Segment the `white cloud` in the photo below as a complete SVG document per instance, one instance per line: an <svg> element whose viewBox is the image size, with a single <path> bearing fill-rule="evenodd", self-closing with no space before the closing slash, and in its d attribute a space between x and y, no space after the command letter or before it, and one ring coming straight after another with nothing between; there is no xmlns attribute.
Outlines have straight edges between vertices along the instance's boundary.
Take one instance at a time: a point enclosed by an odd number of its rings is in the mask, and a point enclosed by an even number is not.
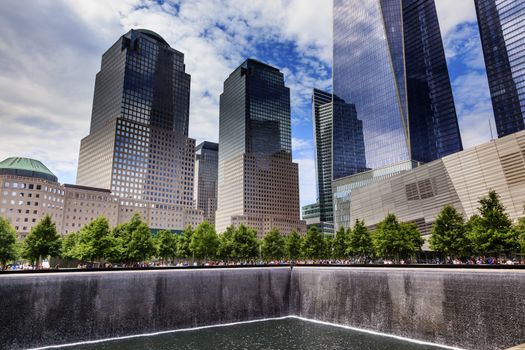
<svg viewBox="0 0 525 350"><path fill-rule="evenodd" d="M474 4L474 0L436 0L435 2L442 36L445 38L459 25L468 22L476 22L476 13Z"/></svg>
<svg viewBox="0 0 525 350"><path fill-rule="evenodd" d="M490 129L492 126L493 135L497 134L494 125L492 106L489 94L488 83L486 74L479 72L470 72L459 77L453 82L453 86L455 93L455 99L457 112L459 116L459 122L463 143L465 149L475 146L488 141L492 138Z"/></svg>

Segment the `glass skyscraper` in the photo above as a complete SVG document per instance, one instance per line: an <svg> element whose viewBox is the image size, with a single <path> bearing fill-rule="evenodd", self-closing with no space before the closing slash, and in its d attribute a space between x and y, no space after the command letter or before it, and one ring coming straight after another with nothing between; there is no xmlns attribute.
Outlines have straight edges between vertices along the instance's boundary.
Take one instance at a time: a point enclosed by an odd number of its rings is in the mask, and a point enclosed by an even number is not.
<svg viewBox="0 0 525 350"><path fill-rule="evenodd" d="M224 84L224 92L220 95L218 206L216 217L216 227L218 232L222 232L230 225L244 224L256 228L260 235L276 227L283 233L288 233L292 230L304 230L304 222L299 221L298 165L292 162L291 153L291 134L290 93L289 88L285 86L283 74L276 68L252 59L248 59L232 72Z"/></svg>
<svg viewBox="0 0 525 350"><path fill-rule="evenodd" d="M170 224L180 226L185 209L196 211L193 206L193 182L195 155L195 141L188 136L190 77L185 71L184 54L170 47L160 35L148 30L138 29L129 31L103 54L101 68L96 78L90 133L81 142L77 179L77 184L108 189L121 199L121 204L129 207L159 209L147 214L142 210L143 215L150 215L150 223L159 228L173 228ZM127 210L120 215L131 215L134 210ZM160 210L172 210L168 213L161 214Z"/></svg>
<svg viewBox="0 0 525 350"><path fill-rule="evenodd" d="M501 137L525 129L525 2L521 0L475 0L477 16L485 61L498 137Z"/></svg>
<svg viewBox="0 0 525 350"><path fill-rule="evenodd" d="M375 169L410 161L428 162L461 150L462 145L434 0L334 0L334 35L333 74L334 94L355 106L356 112L363 124L364 146L366 158L366 168Z"/></svg>
<svg viewBox="0 0 525 350"><path fill-rule="evenodd" d="M355 107L336 96L314 88L312 99L312 105L315 147L317 179L317 189L321 222L333 223L332 190L332 180L352 175L366 170L365 151L364 146L362 121L358 119Z"/></svg>
<svg viewBox="0 0 525 350"><path fill-rule="evenodd" d="M362 131L364 142L365 165L353 175L334 179L332 185L335 228L350 225L354 219L350 217L351 192L356 189L409 170L421 163L429 162L462 150L462 144L440 30L434 0L334 0L333 90L335 95L356 108L355 112L362 123ZM354 163L359 164L362 153L355 153ZM334 150L338 148L334 138Z"/></svg>
<svg viewBox="0 0 525 350"><path fill-rule="evenodd" d="M215 224L215 213L217 205L217 193L218 171L218 153L219 145L216 143L205 141L196 147L195 175L194 176L195 181L194 186L194 199L197 208L203 211L205 220L212 224Z"/></svg>

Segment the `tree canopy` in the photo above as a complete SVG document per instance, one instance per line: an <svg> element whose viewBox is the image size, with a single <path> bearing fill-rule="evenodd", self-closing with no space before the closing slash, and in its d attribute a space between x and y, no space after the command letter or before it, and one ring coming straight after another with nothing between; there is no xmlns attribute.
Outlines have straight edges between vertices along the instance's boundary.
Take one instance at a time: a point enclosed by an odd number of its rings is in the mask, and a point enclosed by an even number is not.
<svg viewBox="0 0 525 350"><path fill-rule="evenodd" d="M407 258L420 251L424 241L415 225L410 223L400 223L394 214L388 214L384 220L379 223L372 237L373 246L377 255L383 257L398 260L401 258Z"/></svg>
<svg viewBox="0 0 525 350"><path fill-rule="evenodd" d="M302 242L301 249L301 255L306 259L320 259L325 258L326 248L326 243L322 233L318 230L317 226L313 225L308 230Z"/></svg>
<svg viewBox="0 0 525 350"><path fill-rule="evenodd" d="M354 227L348 231L347 240L347 249L346 253L355 257L369 257L373 256L374 250L373 252L372 240L371 235L368 229L365 225L364 221L357 219L356 220Z"/></svg>
<svg viewBox="0 0 525 350"><path fill-rule="evenodd" d="M17 259L18 253L16 245L17 241L16 236L16 232L8 220L0 217L0 264L4 269L7 263L8 262Z"/></svg>
<svg viewBox="0 0 525 350"><path fill-rule="evenodd" d="M300 257L302 242L302 238L294 229L285 239L285 253L286 257L290 260L296 260Z"/></svg>
<svg viewBox="0 0 525 350"><path fill-rule="evenodd" d="M483 254L486 253L500 253L506 251L518 249L518 238L515 230L512 230L512 223L501 202L498 194L492 189L488 195L479 200L480 207L478 208L479 216L474 216L469 220L468 227L468 237L471 241L473 250L477 253Z"/></svg>
<svg viewBox="0 0 525 350"><path fill-rule="evenodd" d="M467 255L470 248L470 242L467 236L466 226L462 215L451 205L446 205L438 215L432 229L432 233L430 239L430 248L447 256L457 257Z"/></svg>
<svg viewBox="0 0 525 350"><path fill-rule="evenodd" d="M34 263L45 257L56 257L60 256L61 250L61 240L56 228L56 225L53 221L50 215L46 215L33 227L27 237L25 238L23 246L23 257Z"/></svg>
<svg viewBox="0 0 525 350"><path fill-rule="evenodd" d="M216 257L219 244L219 239L215 230L206 220L197 226L191 238L189 248L194 254L196 258L201 259L208 259Z"/></svg>
<svg viewBox="0 0 525 350"><path fill-rule="evenodd" d="M262 255L265 260L278 260L282 259L285 255L285 239L281 234L278 229L275 228L270 231L264 236L261 245Z"/></svg>

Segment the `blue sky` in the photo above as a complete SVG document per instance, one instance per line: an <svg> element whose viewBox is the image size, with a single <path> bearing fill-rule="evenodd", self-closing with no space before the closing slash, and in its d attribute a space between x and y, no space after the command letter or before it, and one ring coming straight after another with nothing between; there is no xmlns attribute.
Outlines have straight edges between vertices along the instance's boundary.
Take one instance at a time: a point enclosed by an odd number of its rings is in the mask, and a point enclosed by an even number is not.
<svg viewBox="0 0 525 350"><path fill-rule="evenodd" d="M141 0L77 0L73 1L3 0L0 16L0 89L0 159L10 156L29 156L43 161L65 183L74 183L80 140L88 134L95 75L99 71L101 54L130 28L148 28L160 34L176 49L185 53L186 70L192 77L190 120L190 136L200 141L207 140L218 141L218 103L224 79L248 56L279 67L285 75L286 85L291 88L293 154L300 167L301 205L316 201L316 192L310 99L312 88L331 89L331 67L332 13L330 0L230 0L226 1L196 0L154 2ZM468 148L489 140L492 111L473 4L473 0L436 0L464 145Z"/></svg>

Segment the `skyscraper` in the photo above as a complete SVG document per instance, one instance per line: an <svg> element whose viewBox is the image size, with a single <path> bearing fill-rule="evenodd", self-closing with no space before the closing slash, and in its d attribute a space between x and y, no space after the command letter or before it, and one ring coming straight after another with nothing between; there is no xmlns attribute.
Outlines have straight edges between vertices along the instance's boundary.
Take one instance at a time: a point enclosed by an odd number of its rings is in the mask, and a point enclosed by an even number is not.
<svg viewBox="0 0 525 350"><path fill-rule="evenodd" d="M292 162L291 149L290 91L284 84L284 76L278 69L252 59L248 59L232 72L224 83L224 90L220 97L218 207L216 215L216 227L218 232L222 232L230 225L244 224L256 228L260 235L276 227L283 233L288 233L292 230L304 230L305 224L300 220L299 208L298 165Z"/></svg>
<svg viewBox="0 0 525 350"><path fill-rule="evenodd" d="M332 180L352 175L366 170L366 166L362 122L357 117L355 106L348 103L336 96L314 88L312 99L312 105L315 147L319 207L321 223L333 223L332 190Z"/></svg>
<svg viewBox="0 0 525 350"><path fill-rule="evenodd" d="M184 55L169 46L161 36L149 30L131 30L120 38L102 57L101 69L96 78L90 133L81 143L76 184L109 189L121 199L121 204L152 216L149 220L165 228L181 228L168 226L175 222L179 224L188 209L193 216L193 182L195 141L188 136L190 77L185 71ZM132 215L133 210L122 211L121 216Z"/></svg>
<svg viewBox="0 0 525 350"><path fill-rule="evenodd" d="M462 146L434 0L334 0L334 66L333 78L334 94L354 105L358 116L362 120L367 168L376 169L401 163L418 162L428 162L461 150Z"/></svg>
<svg viewBox="0 0 525 350"><path fill-rule="evenodd" d="M350 211L352 191L386 179L416 166L462 150L462 144L439 25L434 0L334 0L333 93L353 106L362 125L366 170L347 177L333 179L332 185L335 229L353 222Z"/></svg>
<svg viewBox="0 0 525 350"><path fill-rule="evenodd" d="M475 0L476 9L488 79L498 137L501 137L525 129L525 46L523 45L525 36L525 2L521 0L498 1L494 0Z"/></svg>
<svg viewBox="0 0 525 350"><path fill-rule="evenodd" d="M215 223L215 213L217 206L217 193L218 171L218 153L219 147L217 143L205 141L200 144L196 147L196 152L195 173L194 177L195 181L194 186L194 199L197 208L203 211L204 215L204 219L213 224Z"/></svg>

